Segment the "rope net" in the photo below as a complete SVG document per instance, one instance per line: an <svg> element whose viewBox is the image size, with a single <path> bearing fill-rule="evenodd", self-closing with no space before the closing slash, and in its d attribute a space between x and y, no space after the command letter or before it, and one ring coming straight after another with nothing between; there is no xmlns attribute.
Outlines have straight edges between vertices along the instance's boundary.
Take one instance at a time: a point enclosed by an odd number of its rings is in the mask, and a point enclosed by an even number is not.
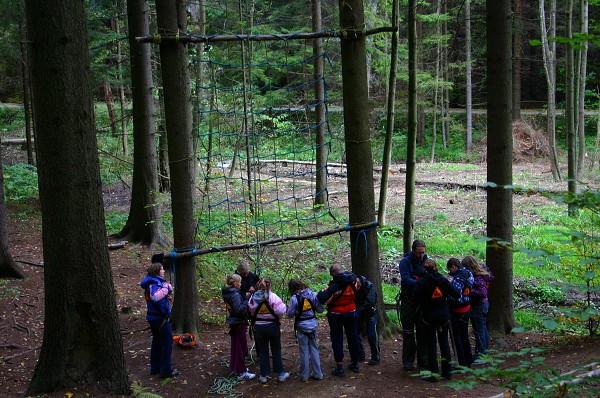
<svg viewBox="0 0 600 398"><path fill-rule="evenodd" d="M288 237L317 236L319 231L341 227L327 201L328 191L326 186L317 192L316 175L321 172L328 173L327 164L317 166L317 156L319 149L331 153L332 133L328 104L327 87L324 74L316 77L313 72L315 60L322 60L325 68L331 69L332 63L327 53L313 55L312 40L283 40L272 42L254 43L250 41L210 45L195 62L202 70L204 84L196 86L197 105L195 109L199 118L197 158L200 196L196 211L197 218L196 239L203 247L217 248L227 245L261 246L265 242L283 242ZM325 107L325 120L319 120L317 116L319 107ZM315 87L322 84L322 98L316 98ZM314 205L319 194L324 198L323 204ZM326 138L320 142L315 139L319 132Z"/></svg>

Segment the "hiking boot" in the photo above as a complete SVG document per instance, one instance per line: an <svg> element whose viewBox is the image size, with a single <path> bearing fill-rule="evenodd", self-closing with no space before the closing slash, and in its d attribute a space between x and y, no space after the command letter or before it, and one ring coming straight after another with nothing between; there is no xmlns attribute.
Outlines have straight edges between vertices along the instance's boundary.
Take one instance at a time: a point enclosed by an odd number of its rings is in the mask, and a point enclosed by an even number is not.
<svg viewBox="0 0 600 398"><path fill-rule="evenodd" d="M313 374L309 377L312 378L314 380L323 380L324 376L321 374L320 376L318 375Z"/></svg>
<svg viewBox="0 0 600 398"><path fill-rule="evenodd" d="M358 363L357 362L355 363L351 363L348 365L348 369L356 373L359 373L360 369L360 367Z"/></svg>
<svg viewBox="0 0 600 398"><path fill-rule="evenodd" d="M368 365L378 365L380 362L380 360L376 358L372 358L368 361Z"/></svg>
<svg viewBox="0 0 600 398"><path fill-rule="evenodd" d="M251 380L255 378L255 374L254 374L247 371L237 376L237 380L240 381Z"/></svg>
<svg viewBox="0 0 600 398"><path fill-rule="evenodd" d="M164 375L160 375L160 379L161 378L163 379L176 377L181 373L177 370L173 370L170 374Z"/></svg>
<svg viewBox="0 0 600 398"><path fill-rule="evenodd" d="M343 368L336 368L338 367L334 368L331 374L334 376L343 377L345 376L345 372Z"/></svg>
<svg viewBox="0 0 600 398"><path fill-rule="evenodd" d="M289 373L285 372L283 372L279 374L278 379L279 382L285 382L289 377Z"/></svg>

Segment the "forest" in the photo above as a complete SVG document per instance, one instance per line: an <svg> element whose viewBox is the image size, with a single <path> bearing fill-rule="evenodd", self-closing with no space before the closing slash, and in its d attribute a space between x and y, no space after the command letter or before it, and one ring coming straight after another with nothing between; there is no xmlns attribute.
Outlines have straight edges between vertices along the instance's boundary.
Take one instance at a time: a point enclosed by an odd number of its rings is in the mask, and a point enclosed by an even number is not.
<svg viewBox="0 0 600 398"><path fill-rule="evenodd" d="M4 392L15 396L81 394L141 395L151 390L166 397L211 394L207 380L159 382L146 376L149 349L131 349L144 343L144 302L138 284L150 262L162 262L175 289L171 319L174 334L193 333L202 342L194 352L173 351L189 378L199 357L215 360L222 354L224 309L219 294L225 277L241 261L250 261L253 271L274 280L274 290L287 299L287 281L296 276L315 286L327 285L329 266L339 264L373 282L377 292L378 330L387 358L379 373L392 378L401 341L398 263L416 238L428 241L427 251L442 269L447 258L472 255L487 265L496 277L490 288L489 327L495 349L483 369L459 369L445 391L480 387L473 396L511 391L542 397L549 387L567 394L598 394L597 346L599 257L598 253L600 109L598 71L597 1L397 1L156 1L67 0L58 4L39 4L31 0L0 0L3 39L0 43L0 187L0 312L14 321L1 342ZM351 386L365 396L378 396L378 377L367 368ZM432 395L430 387L418 384L430 374L408 382L419 396ZM537 355L537 344L556 350L554 362ZM572 364L562 356L575 346L582 360ZM244 382L240 387L250 397L262 392ZM38 315L22 318L19 300ZM293 386L276 385L275 393L294 394ZM24 332L32 342L22 345L14 341ZM225 372L212 363L205 375ZM321 339L329 332L323 316ZM335 393L346 394L346 387L335 385ZM519 354L533 360L520 363ZM540 368L545 380L535 380Z"/></svg>

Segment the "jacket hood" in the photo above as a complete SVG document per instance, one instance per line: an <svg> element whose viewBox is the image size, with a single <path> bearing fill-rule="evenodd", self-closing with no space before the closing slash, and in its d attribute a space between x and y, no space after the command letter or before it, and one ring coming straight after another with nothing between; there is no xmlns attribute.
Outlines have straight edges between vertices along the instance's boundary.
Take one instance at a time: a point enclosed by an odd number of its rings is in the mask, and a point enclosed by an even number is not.
<svg viewBox="0 0 600 398"><path fill-rule="evenodd" d="M165 282L165 279L159 276L154 277L156 276L147 275L140 283L141 288L145 289L151 284L161 284Z"/></svg>
<svg viewBox="0 0 600 398"><path fill-rule="evenodd" d="M347 284L356 281L356 277L353 273L349 272L346 271L346 272L339 274L334 275L332 278L334 283L340 283Z"/></svg>

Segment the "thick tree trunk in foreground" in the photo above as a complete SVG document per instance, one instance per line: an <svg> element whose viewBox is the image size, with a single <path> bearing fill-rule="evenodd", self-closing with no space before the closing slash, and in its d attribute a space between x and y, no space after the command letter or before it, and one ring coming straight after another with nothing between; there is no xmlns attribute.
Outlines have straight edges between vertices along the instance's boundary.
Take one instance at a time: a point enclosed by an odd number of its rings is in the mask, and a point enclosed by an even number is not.
<svg viewBox="0 0 600 398"><path fill-rule="evenodd" d="M375 221L375 208L372 155L371 150L368 107L364 105L368 102L367 68L366 55L366 42L364 37L357 39L350 38L341 40L344 118L348 174L347 178L349 205L349 221L351 225L371 222ZM379 298L378 307L382 313L383 307L381 288L381 278L379 265L377 231L375 227L364 231L354 231L350 233L352 269L355 273L365 275L376 286ZM351 33L353 29L361 29L364 24L363 0L341 0L339 4L341 27Z"/></svg>
<svg viewBox="0 0 600 398"><path fill-rule="evenodd" d="M177 250L195 246L194 237L193 191L194 187L194 157L192 139L192 122L190 81L187 46L179 44L161 44L160 49L161 67L164 92L164 101L166 128L168 137L169 168L171 177L171 191L174 245ZM199 322L197 292L195 257L179 259L176 264L176 279L174 303L172 313L174 330L178 333L196 333ZM156 1L157 21L159 33L168 34L187 31L186 14L186 2L182 0L170 0L168 1Z"/></svg>
<svg viewBox="0 0 600 398"><path fill-rule="evenodd" d="M119 327L112 275L108 254L97 146L95 132L90 63L84 2L73 0L58 2L42 2L27 0L26 5L31 47L31 65L38 162L39 188L43 230L44 278L45 305L43 342L39 358L27 394L32 395L84 385L92 385L113 394L128 394L130 390Z"/></svg>
<svg viewBox="0 0 600 398"><path fill-rule="evenodd" d="M490 289L489 329L499 333L509 333L515 324L512 301L513 295L512 250L505 245L512 245L513 211L513 190L505 187L512 185L512 97L511 0L487 0L486 7L488 57L487 62L488 80L488 91L487 110L488 116L487 179L491 184L487 191L487 235L489 239L486 249L486 262L495 276L495 280Z"/></svg>

